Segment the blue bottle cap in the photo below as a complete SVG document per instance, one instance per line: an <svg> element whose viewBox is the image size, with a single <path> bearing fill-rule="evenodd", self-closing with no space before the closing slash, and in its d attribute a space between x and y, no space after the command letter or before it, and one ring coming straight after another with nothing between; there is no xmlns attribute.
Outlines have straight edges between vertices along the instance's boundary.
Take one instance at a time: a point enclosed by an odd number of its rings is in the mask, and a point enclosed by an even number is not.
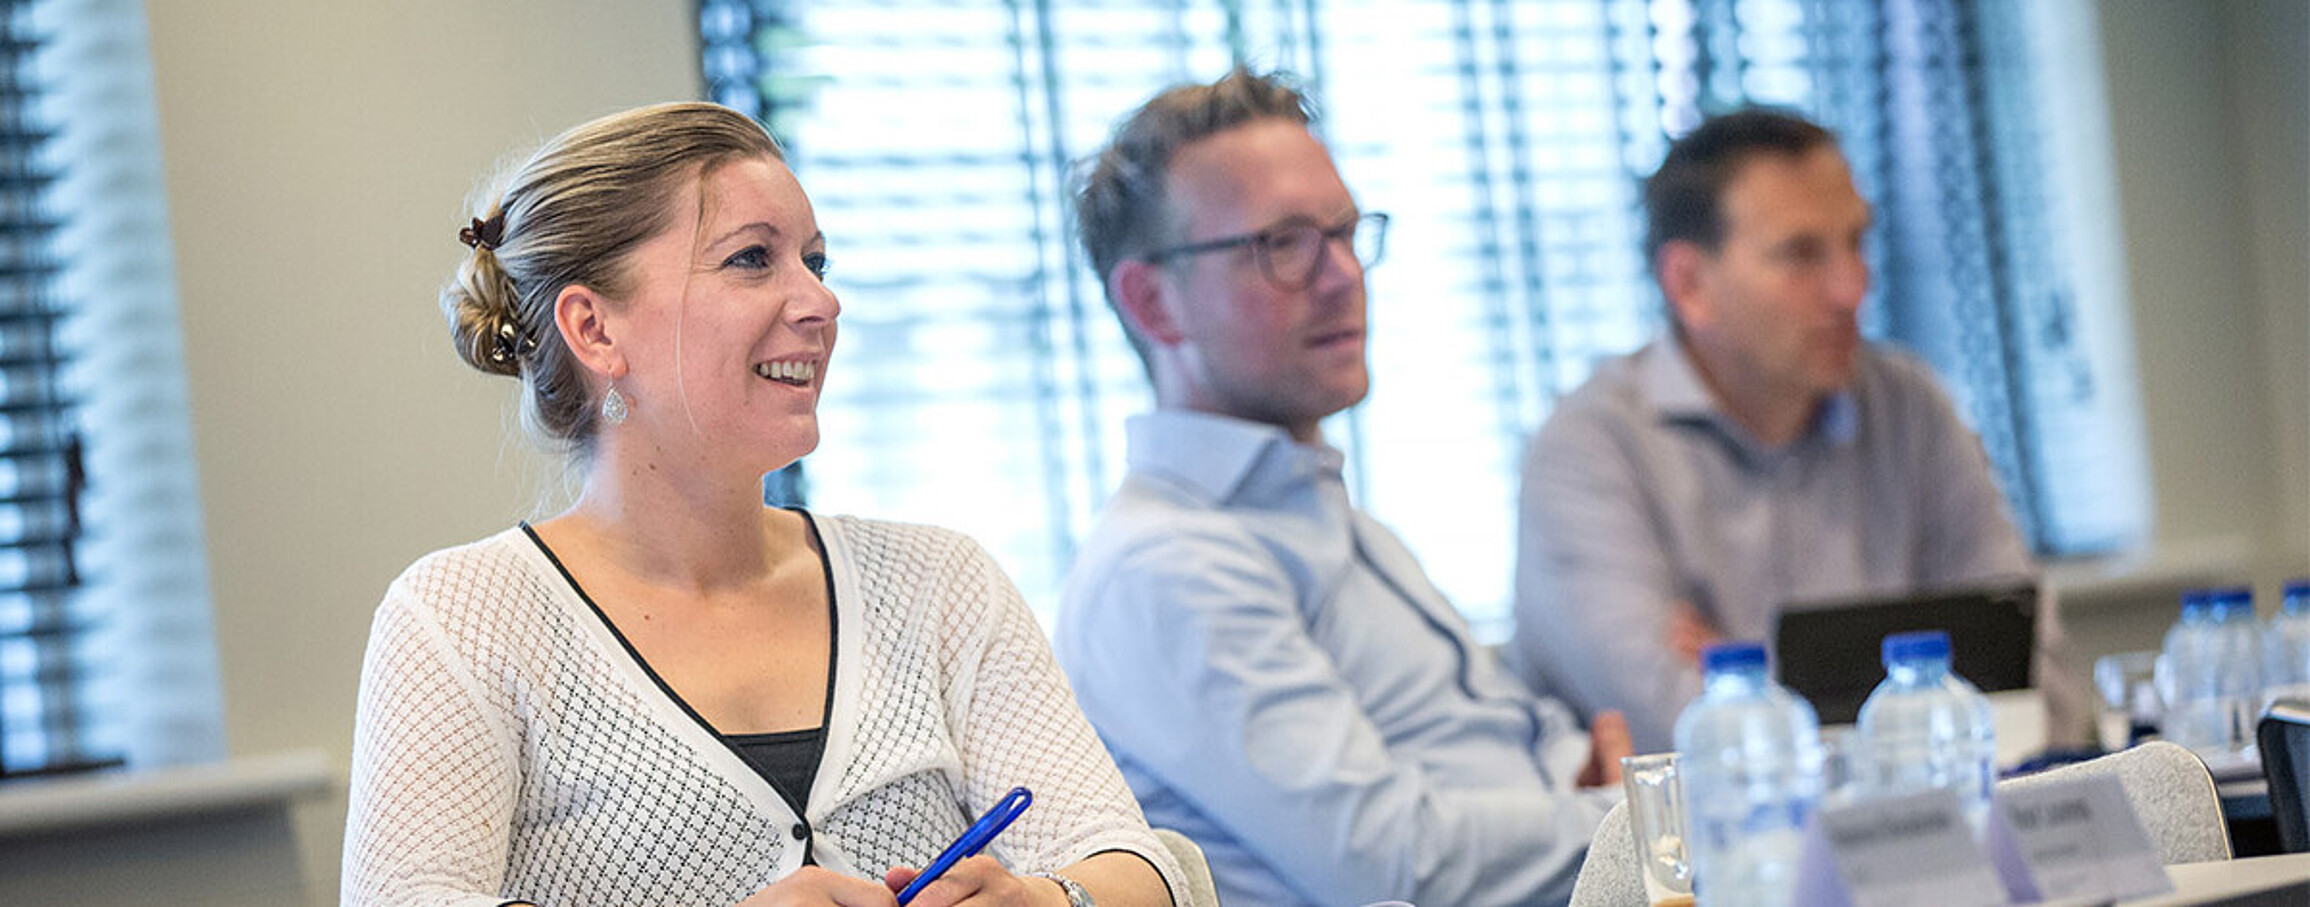
<svg viewBox="0 0 2310 907"><path fill-rule="evenodd" d="M2215 613L2224 616L2239 614L2251 616L2253 612L2252 595L2251 587L2242 585L2221 587L2211 591Z"/></svg>
<svg viewBox="0 0 2310 907"><path fill-rule="evenodd" d="M1949 635L1944 630L1929 630L1893 634L1884 637L1881 647L1882 661L1888 666L1901 662L1919 659L1947 660L1950 656L1951 646Z"/></svg>
<svg viewBox="0 0 2310 907"><path fill-rule="evenodd" d="M2210 611L2213 601L2213 590L2205 588L2183 590L2180 597L2180 611L2185 618Z"/></svg>
<svg viewBox="0 0 2310 907"><path fill-rule="evenodd" d="M2310 610L2310 578L2296 578L2286 581L2282 588L2282 607L2288 614L2299 614Z"/></svg>
<svg viewBox="0 0 2310 907"><path fill-rule="evenodd" d="M1766 651L1763 643L1754 641L1728 641L1707 646L1703 652L1703 662L1704 674L1747 669L1763 669L1767 663Z"/></svg>

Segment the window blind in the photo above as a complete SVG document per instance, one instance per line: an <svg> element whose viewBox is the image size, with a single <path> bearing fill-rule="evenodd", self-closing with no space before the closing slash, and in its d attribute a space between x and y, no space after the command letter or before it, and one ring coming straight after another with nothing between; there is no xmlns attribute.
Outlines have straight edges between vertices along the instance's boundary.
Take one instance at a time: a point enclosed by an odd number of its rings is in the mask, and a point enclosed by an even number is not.
<svg viewBox="0 0 2310 907"><path fill-rule="evenodd" d="M108 754L90 751L80 736L83 679L92 667L82 662L75 642L88 631L89 617L73 608L80 583L74 548L83 531L77 503L85 483L84 461L75 423L76 403L64 393L59 377L68 355L58 344L57 325L64 313L54 291L57 266L53 244L60 225L44 201L58 175L41 154L54 133L37 115L42 86L32 62L42 43L30 25L29 2L0 2L0 628L0 741L0 771L14 772L67 768L106 761Z"/></svg>
<svg viewBox="0 0 2310 907"><path fill-rule="evenodd" d="M0 294L0 522L0 775L43 774L113 764L152 765L213 759L223 754L220 703L165 212L144 12L136 0L5 0L0 12Z"/></svg>
<svg viewBox="0 0 2310 907"><path fill-rule="evenodd" d="M2026 530L2044 553L2098 551L2142 532L2142 513L2106 505L2112 485L2135 480L2103 457L2105 400L2065 326L2077 317L2036 191L2045 168L2019 0L1371 0L1367 2L876 0L831 6L776 0L708 0L700 6L703 64L712 98L760 115L785 142L830 238L845 330L821 409L825 444L802 465L813 506L951 524L985 541L1047 614L1079 537L1121 474L1122 421L1150 404L1144 380L1069 233L1066 189L1072 163L1097 148L1116 119L1165 85L1214 77L1236 63L1296 72L1323 108L1321 129L1363 207L1393 213L1388 260L1369 271L1373 394L1326 429L1347 455L1356 498L1399 531L1482 634L1500 635L1507 619L1518 455L1556 397L1578 385L1600 359L1634 349L1661 329L1664 307L1641 262L1639 187L1673 137L1711 113L1755 102L1797 108L1837 130L1882 224L1868 250L1877 275L1864 331L1912 346L1936 366L1982 437Z"/></svg>

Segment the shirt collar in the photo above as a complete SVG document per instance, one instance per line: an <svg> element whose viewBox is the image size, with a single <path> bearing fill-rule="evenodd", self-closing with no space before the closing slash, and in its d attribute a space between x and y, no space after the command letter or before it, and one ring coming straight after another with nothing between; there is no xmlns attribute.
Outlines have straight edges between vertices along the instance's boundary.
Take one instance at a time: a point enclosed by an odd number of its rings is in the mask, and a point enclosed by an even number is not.
<svg viewBox="0 0 2310 907"><path fill-rule="evenodd" d="M1340 479L1345 455L1325 444L1298 444L1280 427L1205 412L1165 409L1132 417L1126 424L1129 468L1162 473L1196 496L1216 504L1238 496L1252 484L1295 483L1325 477Z"/></svg>
<svg viewBox="0 0 2310 907"><path fill-rule="evenodd" d="M1663 416L1673 420L1693 419L1715 421L1727 418L1695 368L1680 338L1671 332L1642 352L1639 365L1639 381L1645 396Z"/></svg>
<svg viewBox="0 0 2310 907"><path fill-rule="evenodd" d="M1760 448L1748 431L1724 411L1701 377L1681 339L1672 330L1641 353L1638 379L1643 393L1665 420L1703 422L1738 440L1744 447ZM1854 392L1850 387L1821 402L1807 433L1790 446L1816 440L1841 447L1851 445L1857 434L1859 420Z"/></svg>

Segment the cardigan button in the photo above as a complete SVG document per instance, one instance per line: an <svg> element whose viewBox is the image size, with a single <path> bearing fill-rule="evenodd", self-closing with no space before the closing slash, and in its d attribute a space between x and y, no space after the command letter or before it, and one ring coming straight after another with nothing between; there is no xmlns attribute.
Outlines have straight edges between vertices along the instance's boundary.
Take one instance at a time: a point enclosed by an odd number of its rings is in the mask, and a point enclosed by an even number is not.
<svg viewBox="0 0 2310 907"><path fill-rule="evenodd" d="M791 827L790 831L794 839L798 841L806 839L809 831L808 826L804 823L798 822Z"/></svg>

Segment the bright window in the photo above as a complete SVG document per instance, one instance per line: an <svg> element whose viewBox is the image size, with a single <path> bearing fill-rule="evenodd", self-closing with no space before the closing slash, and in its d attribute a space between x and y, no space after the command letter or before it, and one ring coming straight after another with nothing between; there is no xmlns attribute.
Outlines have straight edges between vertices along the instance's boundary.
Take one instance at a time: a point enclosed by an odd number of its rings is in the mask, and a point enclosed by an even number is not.
<svg viewBox="0 0 2310 907"><path fill-rule="evenodd" d="M760 114L785 141L831 241L845 333L822 409L826 442L802 467L813 507L953 525L985 542L1046 614L1078 540L1120 477L1123 418L1150 405L1143 377L1069 232L1067 177L1121 115L1167 84L1215 77L1236 62L1297 72L1324 110L1321 128L1364 208L1393 213L1387 261L1370 272L1373 393L1326 429L1348 456L1356 498L1404 536L1481 633L1501 635L1508 612L1518 454L1557 396L1578 385L1600 358L1632 350L1659 330L1662 307L1641 263L1637 188L1675 135L1709 112L1754 102L1796 107L1837 130L1882 224L1870 250L1878 277L1865 330L1910 346L1938 368L1989 450L2025 530L2045 554L2101 551L2142 534L2145 519L2104 426L2110 401L2076 341L2077 308L2046 208L2043 154L2022 0L1608 0L1277 2L1110 0L1094 3L709 1L702 5L703 65L715 99Z"/></svg>
<svg viewBox="0 0 2310 907"><path fill-rule="evenodd" d="M134 0L25 0L0 4L0 213L0 775L60 771L117 761L147 766L223 756L220 699L171 264L143 6Z"/></svg>

